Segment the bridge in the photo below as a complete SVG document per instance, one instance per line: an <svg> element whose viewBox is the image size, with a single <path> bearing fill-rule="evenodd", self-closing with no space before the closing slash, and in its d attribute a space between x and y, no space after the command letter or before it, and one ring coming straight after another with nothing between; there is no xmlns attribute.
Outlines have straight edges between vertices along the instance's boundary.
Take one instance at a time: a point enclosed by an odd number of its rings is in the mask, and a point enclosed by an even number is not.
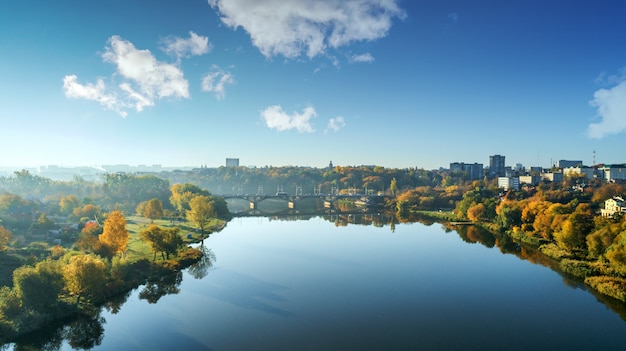
<svg viewBox="0 0 626 351"><path fill-rule="evenodd" d="M281 192L274 194L228 194L218 195L226 200L232 213L236 216L247 215L255 215L292 214L301 214L303 213L300 205L306 201L323 201L323 209L308 210L309 213L327 213L338 210L336 206L337 202L341 200L351 200L358 208L369 209L381 205L384 201L385 196L381 195L347 194L303 194L293 195ZM259 208L259 204L264 201L285 203L286 207L279 208L272 211L263 210ZM242 200L248 202L248 206L240 211L234 211L231 208L232 200Z"/></svg>

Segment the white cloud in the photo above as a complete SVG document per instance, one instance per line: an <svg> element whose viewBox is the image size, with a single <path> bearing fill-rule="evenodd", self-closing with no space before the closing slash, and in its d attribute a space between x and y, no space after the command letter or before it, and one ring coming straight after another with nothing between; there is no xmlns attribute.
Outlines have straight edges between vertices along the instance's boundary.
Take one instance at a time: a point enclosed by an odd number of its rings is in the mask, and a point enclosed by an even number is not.
<svg viewBox="0 0 626 351"><path fill-rule="evenodd" d="M90 83L83 85L77 82L77 75L69 75L64 77L64 89L66 97L75 98L81 98L98 102L107 109L114 111L125 117L127 114L126 109L132 108L141 113L145 107L155 105L155 100L168 97L179 98L189 98L189 89L187 80L183 77L183 72L178 65L158 61L149 50L138 50L132 43L117 36L111 36L108 41L103 56L103 61L116 64L116 74L122 77L122 82L118 84L117 88L107 88L101 78L96 84ZM175 52L183 54L187 49L191 52L200 52L198 48L188 47Z"/></svg>
<svg viewBox="0 0 626 351"><path fill-rule="evenodd" d="M369 53L365 53L363 54L358 55L354 55L351 57L351 61L357 63L370 63L374 61L375 60L373 56Z"/></svg>
<svg viewBox="0 0 626 351"><path fill-rule="evenodd" d="M600 89L594 93L594 99L589 103L593 106L597 108L597 115L602 120L597 123L593 123L588 126L587 133L588 137L601 139L611 134L615 134L620 133L626 130L626 79L610 89Z"/></svg>
<svg viewBox="0 0 626 351"><path fill-rule="evenodd" d="M325 132L331 131L336 132L337 132L341 129L346 125L344 118L341 116L339 116L335 118L331 118L328 123Z"/></svg>
<svg viewBox="0 0 626 351"><path fill-rule="evenodd" d="M90 83L84 85L77 82L77 75L69 75L64 77L63 82L63 86L66 97L73 98L90 100L99 102L103 106L108 109L119 113L123 118L128 114L121 109L125 107L123 103L119 102L115 96L106 92L105 82L102 79L98 79L96 84Z"/></svg>
<svg viewBox="0 0 626 351"><path fill-rule="evenodd" d="M189 98L188 83L184 78L182 70L175 65L158 61L149 50L137 50L132 43L122 39L118 36L112 36L108 41L108 45L103 56L103 60L116 64L118 73L138 86L139 92L146 98L152 100L156 98L171 97L180 97Z"/></svg>
<svg viewBox="0 0 626 351"><path fill-rule="evenodd" d="M161 49L168 54L175 56L179 59L183 57L199 56L207 53L211 50L211 46L207 37L198 35L192 31L189 31L190 37L187 39L176 37L168 37L164 39L165 46Z"/></svg>
<svg viewBox="0 0 626 351"><path fill-rule="evenodd" d="M217 99L220 100L225 97L225 86L228 84L232 84L235 82L234 78L230 72L225 71L221 70L218 66L214 65L212 67L212 71L206 74L202 79L202 91L215 93Z"/></svg>
<svg viewBox="0 0 626 351"><path fill-rule="evenodd" d="M317 114L314 108L310 106L305 108L302 113L295 112L290 115L283 111L282 107L279 105L274 105L268 107L261 112L261 116L265 122L267 127L271 129L275 129L279 131L282 131L294 129L301 133L308 132L310 133L315 131L310 122L311 119L317 116Z"/></svg>
<svg viewBox="0 0 626 351"><path fill-rule="evenodd" d="M267 57L282 55L288 58L295 58L305 55L311 58L326 53L328 48L336 49L356 41L371 41L385 37L391 26L393 17L405 18L405 13L398 5L398 0L286 0L208 0L209 4L220 13L223 23L233 28L241 27L251 35L252 43Z"/></svg>

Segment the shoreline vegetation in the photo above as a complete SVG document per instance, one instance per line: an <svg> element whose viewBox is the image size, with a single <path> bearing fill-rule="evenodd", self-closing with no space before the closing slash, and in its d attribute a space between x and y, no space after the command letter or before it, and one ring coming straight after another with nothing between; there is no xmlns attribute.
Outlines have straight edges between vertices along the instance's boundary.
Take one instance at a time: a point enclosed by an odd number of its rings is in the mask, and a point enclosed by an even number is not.
<svg viewBox="0 0 626 351"><path fill-rule="evenodd" d="M126 224L129 235L129 242L126 253L120 256L106 257L78 251L68 251L61 256L59 252L31 266L20 266L16 271L27 270L25 282L17 292L4 287L0 292L1 310L4 318L0 322L0 345L22 339L48 325L75 318L91 318L102 307L142 286L158 285L162 282L201 261L208 252L202 248L192 248L192 244L201 244L211 233L221 231L226 225L226 221L213 218L208 220L206 233L200 233L186 226L171 220L149 220L139 217L131 217ZM157 258L156 251L152 254L147 243L140 238L147 229L156 227L174 229L180 239L178 247L174 251L172 257ZM76 267L84 267L83 281L77 283L82 287L77 290L69 287L70 283L69 272L77 258L84 262ZM184 236L178 233L181 227L190 231ZM0 252L0 260L12 252ZM49 289L48 297L44 296L40 289ZM103 269L98 272L98 265ZM100 279L93 278L100 275ZM59 287L65 284L64 288Z"/></svg>
<svg viewBox="0 0 626 351"><path fill-rule="evenodd" d="M455 226L462 225L472 225L480 227L494 234L504 234L519 243L535 249L556 263L556 267L551 267L578 279L588 287L601 294L626 303L626 279L621 272L611 266L609 261L605 259L592 259L583 251L570 251L561 247L556 243L534 236L530 233L523 232L515 228L511 230L504 230L493 223L475 222L459 220L452 212L444 213L433 211L415 211L420 215L431 218L437 221Z"/></svg>
<svg viewBox="0 0 626 351"><path fill-rule="evenodd" d="M276 167L254 168L238 167L202 168L196 171L140 175L120 173L104 175L101 182L87 181L77 176L71 181L55 181L22 171L0 179L0 345L32 332L52 321L76 315L92 313L95 308L111 304L114 299L142 285L147 285L144 297L153 302L168 291L176 291L176 282L182 269L204 262L204 267L210 267L212 252L202 245L192 248L191 244L200 243L212 233L222 230L232 217L225 199L206 189L225 189L245 193L242 184L257 191L264 189L314 189L315 194L352 194L361 192L377 199L375 210L391 214L391 223L418 221L443 223L446 230L456 230L463 240L487 245L549 267L563 275L567 283L573 277L577 286L583 284L601 301L615 310L626 320L626 218L621 211L608 216L600 215L606 201L626 193L626 184L604 182L599 179L586 179L581 175L569 175L561 182L542 181L535 185L524 185L518 190L504 190L497 185L497 179L468 180L466 173L443 170L395 169L374 166L346 167L335 166L323 169L296 167ZM336 204L340 211L360 211L356 200L343 199ZM201 267L193 272L199 276L203 275ZM485 234L475 229L481 228L492 234ZM166 283L161 290L158 283Z"/></svg>

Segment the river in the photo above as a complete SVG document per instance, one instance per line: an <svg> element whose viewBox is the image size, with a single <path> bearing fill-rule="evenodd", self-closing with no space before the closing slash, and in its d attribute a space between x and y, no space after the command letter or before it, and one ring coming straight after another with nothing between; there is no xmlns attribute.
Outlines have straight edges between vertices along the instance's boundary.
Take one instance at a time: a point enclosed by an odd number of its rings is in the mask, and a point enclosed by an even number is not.
<svg viewBox="0 0 626 351"><path fill-rule="evenodd" d="M141 287L88 319L50 328L47 332L3 348L7 350L65 350L82 349L107 350L511 350L623 350L626 343L626 323L616 308L609 308L581 284L551 269L548 260L511 242L476 229L460 228L456 231L439 224L405 223L389 224L372 217L360 218L336 219L322 217L273 219L264 217L234 218L222 232L212 234L203 244L208 258L202 265L147 287ZM624 305L607 300L616 306Z"/></svg>

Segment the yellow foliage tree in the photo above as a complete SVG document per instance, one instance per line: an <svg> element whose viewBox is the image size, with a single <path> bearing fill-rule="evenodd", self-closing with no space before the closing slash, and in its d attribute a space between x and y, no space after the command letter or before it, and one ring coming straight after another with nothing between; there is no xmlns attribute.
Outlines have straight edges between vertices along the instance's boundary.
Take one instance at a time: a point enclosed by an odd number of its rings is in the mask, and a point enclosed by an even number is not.
<svg viewBox="0 0 626 351"><path fill-rule="evenodd" d="M6 249L6 245L11 241L12 235L11 231L10 231L2 226L0 226L0 251L2 251Z"/></svg>
<svg viewBox="0 0 626 351"><path fill-rule="evenodd" d="M99 235L98 239L103 245L107 247L112 255L121 254L123 255L126 251L129 237L129 234L126 228L126 221L120 210L117 210L110 213L104 223L103 229L103 233Z"/></svg>
<svg viewBox="0 0 626 351"><path fill-rule="evenodd" d="M107 268L105 263L97 257L92 255L79 255L71 258L69 262L63 269L63 275L66 286L69 292L77 297L77 303L79 303L82 296L93 297L97 297L102 291L103 286L106 282L106 276Z"/></svg>
<svg viewBox="0 0 626 351"><path fill-rule="evenodd" d="M192 198L189 203L191 209L187 211L187 219L192 222L195 223L203 236L211 220L216 217L213 201L207 196L198 195Z"/></svg>

